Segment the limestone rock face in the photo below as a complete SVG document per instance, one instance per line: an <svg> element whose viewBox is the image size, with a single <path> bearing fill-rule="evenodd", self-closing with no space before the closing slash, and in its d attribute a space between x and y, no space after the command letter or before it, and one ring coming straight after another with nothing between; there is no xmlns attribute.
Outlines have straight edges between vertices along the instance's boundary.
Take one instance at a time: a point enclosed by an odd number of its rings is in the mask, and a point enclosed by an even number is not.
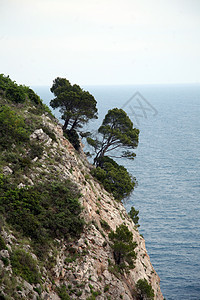
<svg viewBox="0 0 200 300"><path fill-rule="evenodd" d="M145 241L140 235L134 223L128 216L123 204L113 199L112 195L108 194L102 187L90 174L90 170L93 166L90 165L82 152L79 156L71 144L63 136L62 128L57 124L53 129L58 139L58 146L62 151L62 162L58 167L63 177L69 178L77 184L80 190L82 196L80 200L84 208L83 215L88 225L75 245L71 245L76 251L79 257L73 262L66 264L66 246L64 242L63 247L57 257L57 264L55 268L55 282L59 285L61 281L67 286L71 284L75 287L84 283L85 285L81 295L72 297L75 299L85 299L91 295L91 285L94 291L98 291L102 294L97 296L97 299L112 299L136 299L134 292L136 282L140 279L146 279L152 286L155 295L154 299L163 299L159 284L160 280L151 263L145 247ZM137 254L137 258L135 262L135 268L122 276L112 273L110 264L114 263L113 251L111 249L107 231L101 226L102 220L107 222L111 229L115 230L117 226L123 223L127 225L129 229L133 234L133 239L138 245L135 250ZM55 145L50 151L56 153L58 148ZM44 123L49 127L48 120L44 119Z"/></svg>
<svg viewBox="0 0 200 300"><path fill-rule="evenodd" d="M42 128L38 129L37 129L31 134L30 138L32 139L36 139L40 141L43 141L48 140L48 135L45 133L44 133Z"/></svg>
<svg viewBox="0 0 200 300"><path fill-rule="evenodd" d="M53 141L40 127L31 135L31 139L37 140L44 143L45 149L42 158L34 162L36 163L40 162L40 166L35 167L29 179L32 184L41 172L48 174L54 175L61 179L69 179L78 185L81 195L80 201L83 207L82 214L86 223L84 230L78 241L74 242L58 240L59 247L55 258L56 262L51 274L51 279L44 268L43 271L43 285L45 288L40 295L40 299L49 299L56 300L61 299L58 292L58 289L65 286L71 299L95 299L99 300L108 299L126 299L124 300L138 299L135 286L139 279L146 279L151 285L154 291L154 299L158 300L162 300L163 298L160 288L160 280L151 263L145 247L145 241L140 235L138 229L128 215L122 203L118 202L90 175L90 171L93 166L89 164L83 152L77 153L68 140L64 138L62 128L59 123L53 123L46 115L42 115L43 124L53 130L56 136L57 142ZM106 221L112 231L121 224L126 224L133 235L133 239L137 244L135 251L137 255L135 262L135 268L124 274L117 273L113 267L115 264L113 251L110 245L110 241L108 237L109 231L102 226L102 221ZM21 292L24 296L31 292L33 296L29 299L37 299L37 287L26 284ZM17 242L4 232L8 244ZM48 158L56 158L53 165ZM3 251L1 255L6 256L7 252Z"/></svg>
<svg viewBox="0 0 200 300"><path fill-rule="evenodd" d="M12 169L10 167L6 166L3 168L3 174L5 175L9 175L13 173Z"/></svg>

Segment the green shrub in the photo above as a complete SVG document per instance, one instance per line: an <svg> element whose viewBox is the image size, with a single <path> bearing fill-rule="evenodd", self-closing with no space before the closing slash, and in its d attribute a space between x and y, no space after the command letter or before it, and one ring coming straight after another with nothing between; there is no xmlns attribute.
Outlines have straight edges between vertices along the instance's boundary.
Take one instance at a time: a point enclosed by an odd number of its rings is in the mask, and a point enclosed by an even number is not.
<svg viewBox="0 0 200 300"><path fill-rule="evenodd" d="M53 117L51 110L49 109L47 105L43 104L42 100L40 98L33 90L28 87L23 85L19 85L14 81L12 81L9 77L2 74L0 74L0 95L1 95L5 98L9 99L14 104L22 103L23 104L29 100L29 102L35 106L34 111L34 113L39 114L46 112L51 116Z"/></svg>
<svg viewBox="0 0 200 300"><path fill-rule="evenodd" d="M7 249L6 244L2 236L0 234L0 251L6 249Z"/></svg>
<svg viewBox="0 0 200 300"><path fill-rule="evenodd" d="M30 132L26 129L26 127L24 119L16 114L9 106L5 105L0 108L0 129L1 127L0 136L0 142L1 140L0 146L1 148L6 149L12 145L13 143L16 144L21 144L28 141Z"/></svg>
<svg viewBox="0 0 200 300"><path fill-rule="evenodd" d="M6 90L9 86L11 82L11 80L8 75L7 77L2 74L0 74L0 90L5 91L6 91Z"/></svg>
<svg viewBox="0 0 200 300"><path fill-rule="evenodd" d="M38 157L40 159L42 157L43 153L43 148L40 144L33 142L30 145L30 151L29 155L31 159L35 159L33 158Z"/></svg>
<svg viewBox="0 0 200 300"><path fill-rule="evenodd" d="M7 76L7 77L2 74L0 74L0 89L3 93L6 98L16 103L21 103L25 102L26 98L26 91L23 85L18 85Z"/></svg>
<svg viewBox="0 0 200 300"><path fill-rule="evenodd" d="M133 190L135 185L135 179L131 177L131 176L126 169L122 166L117 164L115 161L108 157L103 157L105 158L101 158L101 167L97 167L97 168L92 170L91 172L93 176L94 176L102 183L104 187L108 192L112 193L114 197L118 200L122 200L124 198L128 197Z"/></svg>
<svg viewBox="0 0 200 300"><path fill-rule="evenodd" d="M35 243L40 254L42 254L42 249L46 249L48 241L49 241L55 238L67 238L68 236L77 237L82 231L84 222L80 215L82 209L78 200L79 195L76 187L68 181L60 182L56 182L48 183L50 182L41 183L32 187L18 189L15 185L9 184L7 178L4 176L0 176L0 205L1 211L4 215L7 221L14 226L16 230L21 231L26 236L31 238Z"/></svg>
<svg viewBox="0 0 200 300"><path fill-rule="evenodd" d="M105 292L109 291L109 287L111 286L107 285L104 287L104 292Z"/></svg>
<svg viewBox="0 0 200 300"><path fill-rule="evenodd" d="M136 287L138 295L140 298L138 299L142 299L153 300L154 298L154 290L153 290L151 285L149 284L148 283L146 279L139 279L136 284Z"/></svg>
<svg viewBox="0 0 200 300"><path fill-rule="evenodd" d="M11 256L11 261L12 269L14 274L21 277L27 281L31 284L35 284L40 282L41 278L41 275L38 270L37 266L37 262L33 259L31 255L23 250L19 249L13 252Z"/></svg>
<svg viewBox="0 0 200 300"><path fill-rule="evenodd" d="M22 85L18 86L18 85L14 83L15 84L10 85L6 90L6 98L7 98L12 101L18 103L24 103L26 99L26 94Z"/></svg>
<svg viewBox="0 0 200 300"><path fill-rule="evenodd" d="M132 206L131 209L129 213L128 213L130 217L138 228L140 225L138 223L139 219L138 214L139 214L139 210L135 210L134 206L133 208Z"/></svg>
<svg viewBox="0 0 200 300"><path fill-rule="evenodd" d="M70 300L70 297L66 290L66 289L65 285L60 286L62 287L57 287L57 291L58 295L61 299L62 300Z"/></svg>
<svg viewBox="0 0 200 300"><path fill-rule="evenodd" d="M121 269L126 269L127 264L129 268L134 269L134 259L136 259L136 254L134 250L136 248L137 244L136 242L133 242L133 236L132 232L130 232L128 228L125 224L121 224L121 225L117 227L115 232L113 231L109 234L109 238L112 242L111 246L114 252L114 256L115 262Z"/></svg>
<svg viewBox="0 0 200 300"><path fill-rule="evenodd" d="M80 147L79 135L78 134L76 131L77 130L72 129L74 130L64 130L63 132L65 137L67 138L77 151L79 151Z"/></svg>
<svg viewBox="0 0 200 300"><path fill-rule="evenodd" d="M27 94L32 103L36 105L42 105L42 101L38 95L31 89L28 87L27 88Z"/></svg>
<svg viewBox="0 0 200 300"><path fill-rule="evenodd" d="M11 163L15 165L19 162L19 153L16 151L5 151L3 157L4 161L5 161L9 163Z"/></svg>
<svg viewBox="0 0 200 300"><path fill-rule="evenodd" d="M2 257L1 260L3 261L4 265L4 266L8 266L9 264L9 259L5 257Z"/></svg>
<svg viewBox="0 0 200 300"><path fill-rule="evenodd" d="M57 141L56 136L52 130L46 126L43 126L41 127L46 134L54 141L56 142Z"/></svg>
<svg viewBox="0 0 200 300"><path fill-rule="evenodd" d="M104 230L109 231L110 229L110 227L108 223L104 220L100 220L100 222L103 229L104 227Z"/></svg>

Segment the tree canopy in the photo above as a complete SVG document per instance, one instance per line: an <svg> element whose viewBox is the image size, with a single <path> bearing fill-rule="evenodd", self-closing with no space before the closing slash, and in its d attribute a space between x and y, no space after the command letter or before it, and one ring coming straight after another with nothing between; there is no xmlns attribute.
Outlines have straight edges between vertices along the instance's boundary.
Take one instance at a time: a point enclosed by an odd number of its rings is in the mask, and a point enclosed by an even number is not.
<svg viewBox="0 0 200 300"><path fill-rule="evenodd" d="M50 104L53 109L60 108L61 117L64 121L63 129L65 130L67 129L71 131L80 128L91 119L97 118L97 112L96 103L97 103L95 99L88 91L84 91L80 86L76 84L72 85L67 79L58 77L53 81L53 84L50 90L55 96L54 100L51 100Z"/></svg>
<svg viewBox="0 0 200 300"><path fill-rule="evenodd" d="M122 166L117 164L114 160L106 156L104 156L101 160L101 167L94 168L91 172L93 176L95 176L103 185L105 189L113 194L114 198L121 201L123 199L128 197L131 193L134 188L136 183L136 179L131 176L128 172L125 167Z"/></svg>
<svg viewBox="0 0 200 300"><path fill-rule="evenodd" d="M97 166L101 166L101 159L111 151L115 150L120 147L119 157L135 158L135 154L131 150L136 148L138 144L139 129L134 128L132 122L124 110L116 108L113 109L109 110L104 119L101 126L99 127L98 132L101 137L100 139L96 138L94 139L90 137L87 138L88 143L95 149L96 155L94 162ZM114 157L112 154L108 156Z"/></svg>
<svg viewBox="0 0 200 300"><path fill-rule="evenodd" d="M133 269L134 267L134 261L136 258L136 254L134 250L137 246L137 242L133 242L133 234L128 228L125 224L122 224L117 227L115 232L111 231L109 234L109 238L112 242L111 247L113 248L114 252L114 258L116 263L121 269L125 269L126 268L126 264L128 264L128 268Z"/></svg>

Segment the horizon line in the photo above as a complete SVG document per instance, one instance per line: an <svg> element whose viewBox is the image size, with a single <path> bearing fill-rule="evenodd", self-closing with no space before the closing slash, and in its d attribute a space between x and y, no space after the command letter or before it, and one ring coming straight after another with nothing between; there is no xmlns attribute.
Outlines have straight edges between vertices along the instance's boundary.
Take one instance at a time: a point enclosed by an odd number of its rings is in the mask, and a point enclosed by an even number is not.
<svg viewBox="0 0 200 300"><path fill-rule="evenodd" d="M88 84L90 83L84 84L78 84L81 86L113 86L132 86L151 85L157 85L159 86L164 85L168 86L166 85L200 85L200 81L198 82L187 82L171 83L130 83L114 84ZM30 87L44 87L44 86L48 87L51 85L46 84L40 85L42 84L31 84Z"/></svg>

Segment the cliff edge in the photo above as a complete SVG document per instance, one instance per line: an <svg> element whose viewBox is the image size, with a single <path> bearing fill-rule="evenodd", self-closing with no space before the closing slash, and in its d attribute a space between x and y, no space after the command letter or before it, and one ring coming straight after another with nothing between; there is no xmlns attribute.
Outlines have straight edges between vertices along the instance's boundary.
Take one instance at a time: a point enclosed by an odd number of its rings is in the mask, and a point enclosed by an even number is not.
<svg viewBox="0 0 200 300"><path fill-rule="evenodd" d="M79 199L82 209L81 215L85 223L82 233L75 240L68 238L55 239L55 246L51 248L49 256L52 261L46 259L46 264L42 263L33 250L31 244L31 239L22 237L6 223L1 222L1 244L6 243L0 249L0 268L1 278L0 283L1 299L50 299L54 300L61 299L122 299L126 300L135 299L149 299L144 294L139 296L136 284L139 279L146 280L151 286L154 292L154 299L163 299L159 284L160 280L151 263L145 247L145 241L124 208L123 204L117 201L92 177L90 172L93 167L87 160L83 152L78 153L63 135L60 123L45 113L40 116L40 120L29 137L31 142L43 146L43 152L41 157L34 157L28 170L20 179L18 188L24 188L34 186L36 182L56 179L61 181L69 180L77 186L81 195ZM114 253L109 237L109 233L121 224L125 224L133 235L133 241L137 243L135 250L137 256L134 263L135 268L119 273L115 267ZM37 283L29 281L15 272L12 252L19 248L29 254L37 264L36 269L41 273L41 280ZM14 162L2 165L3 175L12 178ZM48 128L49 132L53 132L55 138L50 137L44 128ZM23 116L30 114L29 110L24 110Z"/></svg>

